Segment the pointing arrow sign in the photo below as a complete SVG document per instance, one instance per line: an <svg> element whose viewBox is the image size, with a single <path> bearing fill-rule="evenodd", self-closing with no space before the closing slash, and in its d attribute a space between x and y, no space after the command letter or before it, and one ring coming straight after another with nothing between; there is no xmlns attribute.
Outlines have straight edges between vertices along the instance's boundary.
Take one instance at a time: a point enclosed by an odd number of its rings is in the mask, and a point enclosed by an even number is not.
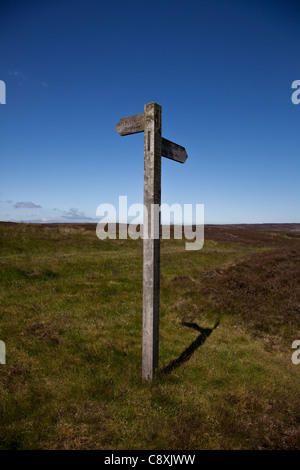
<svg viewBox="0 0 300 470"><path fill-rule="evenodd" d="M185 163L185 162L188 157L185 148L179 145L164 138L162 138L162 156L171 159L180 163Z"/></svg>
<svg viewBox="0 0 300 470"><path fill-rule="evenodd" d="M144 113L135 115L120 119L120 120L115 128L120 135L124 136L136 133L140 133L144 131ZM180 163L184 163L188 157L185 148L179 145L164 138L162 138L162 156L171 159Z"/></svg>
<svg viewBox="0 0 300 470"><path fill-rule="evenodd" d="M122 117L115 128L120 135L123 136L131 134L143 132L144 130L144 113L140 113L142 114L139 114L123 118Z"/></svg>
<svg viewBox="0 0 300 470"><path fill-rule="evenodd" d="M131 116L120 119L120 120L115 128L120 135L124 136L136 133L140 133L144 131L145 124L145 120L144 113ZM179 145L164 138L162 138L162 156L181 163L185 163L185 162L188 157L185 148Z"/></svg>

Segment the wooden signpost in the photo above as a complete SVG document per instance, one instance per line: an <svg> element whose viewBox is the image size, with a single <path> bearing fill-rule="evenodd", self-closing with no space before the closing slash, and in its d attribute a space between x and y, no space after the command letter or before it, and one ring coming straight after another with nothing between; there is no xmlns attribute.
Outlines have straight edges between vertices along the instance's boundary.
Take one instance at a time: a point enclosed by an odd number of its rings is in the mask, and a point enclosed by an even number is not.
<svg viewBox="0 0 300 470"><path fill-rule="evenodd" d="M160 281L160 240L159 236L160 224L161 184L161 156L168 158L181 163L185 162L187 158L185 148L161 137L161 106L155 103L149 103L144 106L144 113L120 119L116 127L117 132L122 136L137 133L144 132L144 207L143 236L143 333L142 356L142 376L144 381L152 381L155 373L158 368L159 334L159 303Z"/></svg>

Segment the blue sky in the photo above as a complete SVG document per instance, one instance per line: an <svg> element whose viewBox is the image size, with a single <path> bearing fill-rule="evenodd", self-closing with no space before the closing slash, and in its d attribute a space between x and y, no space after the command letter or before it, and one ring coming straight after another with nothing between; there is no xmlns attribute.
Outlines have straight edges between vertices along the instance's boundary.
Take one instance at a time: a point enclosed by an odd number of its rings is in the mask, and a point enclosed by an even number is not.
<svg viewBox="0 0 300 470"><path fill-rule="evenodd" d="M292 103L292 81L300 79L299 45L300 41L300 5L299 1L175 0L105 1L98 0L2 1L0 5L0 79L6 83L6 105L0 105L0 148L1 164L0 187L0 220L29 221L91 221L95 219L97 206L102 203L118 204L118 195L127 195L129 204L143 202L143 134L120 137L114 128L120 118L143 112L144 103L155 101L163 107L163 136L186 147L189 157L184 166L163 158L162 167L162 203L205 204L205 223L300 222L300 106Z"/></svg>

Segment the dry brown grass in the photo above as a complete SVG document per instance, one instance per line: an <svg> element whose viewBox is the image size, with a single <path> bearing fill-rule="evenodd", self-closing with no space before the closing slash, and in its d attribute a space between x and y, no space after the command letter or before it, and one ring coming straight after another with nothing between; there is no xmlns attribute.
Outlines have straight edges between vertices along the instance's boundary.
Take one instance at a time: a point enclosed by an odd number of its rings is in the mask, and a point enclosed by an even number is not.
<svg viewBox="0 0 300 470"><path fill-rule="evenodd" d="M201 280L200 284L202 293L210 298L215 307L225 314L238 315L242 318L246 325L251 327L252 331L257 335L269 334L280 338L285 341L291 341L300 330L300 248L290 248L276 249L257 254L226 269L217 269L207 272L200 276Z"/></svg>

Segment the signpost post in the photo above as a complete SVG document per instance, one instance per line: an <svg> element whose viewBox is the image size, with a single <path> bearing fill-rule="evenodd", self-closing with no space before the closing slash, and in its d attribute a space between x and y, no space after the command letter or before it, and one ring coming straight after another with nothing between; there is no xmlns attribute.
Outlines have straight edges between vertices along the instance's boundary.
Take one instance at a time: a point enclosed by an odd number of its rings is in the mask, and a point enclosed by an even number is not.
<svg viewBox="0 0 300 470"><path fill-rule="evenodd" d="M187 158L185 148L163 138L161 134L161 106L155 103L149 103L144 106L144 113L120 119L116 127L117 132L122 136L136 133L144 132L144 208L143 235L143 336L142 359L142 376L144 381L152 381L158 368L159 336L159 303L160 281L160 216L161 194L161 156L168 158L181 163L185 162Z"/></svg>

